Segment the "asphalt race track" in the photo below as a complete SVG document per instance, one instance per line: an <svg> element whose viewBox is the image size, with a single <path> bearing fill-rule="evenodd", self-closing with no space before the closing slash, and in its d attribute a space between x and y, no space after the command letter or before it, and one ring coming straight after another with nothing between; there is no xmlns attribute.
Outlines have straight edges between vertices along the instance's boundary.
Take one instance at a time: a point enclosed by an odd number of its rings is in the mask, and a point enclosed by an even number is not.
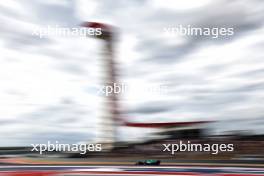
<svg viewBox="0 0 264 176"><path fill-rule="evenodd" d="M37 166L21 165L17 166L11 165L7 165L5 166L0 166L0 176L65 176L74 176L83 175L81 176L90 175L102 176L113 175L123 176L134 175L152 175L159 176L172 175L193 176L197 175L202 176L210 176L214 175L219 176L264 176L264 169L262 168L223 167L203 167L185 166L187 167L179 166L181 167L173 166L146 166L142 167L136 166L78 166L43 166Z"/></svg>

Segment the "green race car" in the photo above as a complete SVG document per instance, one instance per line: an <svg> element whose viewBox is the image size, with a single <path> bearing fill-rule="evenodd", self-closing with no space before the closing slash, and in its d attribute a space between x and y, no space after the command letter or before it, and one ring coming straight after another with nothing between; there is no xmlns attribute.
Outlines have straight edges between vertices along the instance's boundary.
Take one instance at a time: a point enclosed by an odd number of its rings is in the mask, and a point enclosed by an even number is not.
<svg viewBox="0 0 264 176"><path fill-rule="evenodd" d="M148 159L150 160L140 161L136 162L136 165L156 165L154 166L160 165L160 160L156 160Z"/></svg>

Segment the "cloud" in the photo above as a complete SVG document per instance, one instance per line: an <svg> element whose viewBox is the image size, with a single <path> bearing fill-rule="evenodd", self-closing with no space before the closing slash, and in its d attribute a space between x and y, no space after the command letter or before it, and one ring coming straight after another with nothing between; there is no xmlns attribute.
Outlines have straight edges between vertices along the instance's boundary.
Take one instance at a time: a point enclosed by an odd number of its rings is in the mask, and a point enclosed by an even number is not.
<svg viewBox="0 0 264 176"><path fill-rule="evenodd" d="M261 28L263 24L262 19L264 15L261 11L262 9L255 10L251 8L246 7L244 3L230 3L224 0L209 4L198 9L191 10L183 12L159 10L159 12L149 16L148 20L156 25L154 29L146 27L144 28L138 27L142 29L155 31L156 35L152 35L155 37L150 38L150 36L144 38L146 39L138 45L137 49L146 53L143 59L149 62L156 62L159 64L167 64L172 62L176 62L184 58L186 55L194 53L202 47L206 47L209 45L217 45L225 43L229 43L238 38L247 36L249 32ZM189 25L193 27L208 28L223 28L221 27L230 28L234 28L234 36L220 36L219 38L215 39L210 36L201 36L199 35L185 36L185 40L176 44L171 44L166 40L179 40L179 38L172 35L170 39L159 37L159 33L164 32L163 29L167 27L176 27L182 24L185 28ZM261 2L255 2L250 5L258 6L262 4ZM157 33L157 28L160 29Z"/></svg>
<svg viewBox="0 0 264 176"><path fill-rule="evenodd" d="M0 30L1 43L0 47L2 61L0 69L1 76L0 101L0 122L6 126L1 126L2 137L14 145L23 145L33 142L40 142L50 139L59 139L64 141L73 142L92 139L94 135L93 129L98 119L101 97L95 92L105 76L102 59L101 41L76 37L50 36L41 39L36 36L32 36L33 29L54 25L73 27L77 27L81 21L100 21L112 24L119 29L119 40L115 49L120 80L133 88L132 93L123 94L121 98L124 115L130 121L157 122L203 120L218 120L240 118L246 119L262 117L263 91L263 36L263 1L235 1L219 0L212 2L201 2L190 8L186 8L186 4L177 3L177 8L169 8L163 4L162 8L148 1L118 1L114 3L109 0L102 1L59 1L61 2L46 1L22 2L12 1L10 5L0 3L0 20L3 24ZM216 38L202 36L167 36L164 32L164 27L172 27L179 24L200 27L234 27L235 36ZM145 87L151 87L157 85L167 85L167 92L160 94L147 93L140 90Z"/></svg>
<svg viewBox="0 0 264 176"><path fill-rule="evenodd" d="M161 102L148 102L150 103L145 103L140 105L132 110L130 110L126 113L132 113L134 115L140 114L143 115L148 114L152 114L156 113L165 112L171 110L172 107L167 103Z"/></svg>
<svg viewBox="0 0 264 176"><path fill-rule="evenodd" d="M0 145L5 145L10 141L12 145L13 142L9 139L11 134L9 132L16 134L22 133L22 136L18 135L15 136L11 135L22 145L28 146L32 143L47 143L47 141L57 141L74 143L84 140L91 141L95 137L95 133L94 125L91 125L96 123L96 119L92 118L88 118L93 116L92 112L83 106L78 104L72 100L68 98L62 99L60 104L56 105L49 105L30 113L22 115L18 118L13 120L1 120L2 124L6 124L6 127L1 129L1 138L4 141ZM87 134L86 131L91 131Z"/></svg>

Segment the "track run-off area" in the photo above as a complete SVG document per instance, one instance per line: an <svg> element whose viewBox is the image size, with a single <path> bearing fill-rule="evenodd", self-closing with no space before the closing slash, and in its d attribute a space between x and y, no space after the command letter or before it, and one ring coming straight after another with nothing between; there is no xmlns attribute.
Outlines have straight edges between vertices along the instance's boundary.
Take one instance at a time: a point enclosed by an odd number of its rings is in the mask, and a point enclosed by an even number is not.
<svg viewBox="0 0 264 176"><path fill-rule="evenodd" d="M264 176L264 168L240 167L207 167L185 166L106 166L102 165L98 166L59 166L43 165L39 166L21 165L2 165L0 168L0 176L64 176L89 175L103 176L112 175L124 176L133 175L147 175L164 176L168 175L199 176L213 176L211 175L220 176Z"/></svg>

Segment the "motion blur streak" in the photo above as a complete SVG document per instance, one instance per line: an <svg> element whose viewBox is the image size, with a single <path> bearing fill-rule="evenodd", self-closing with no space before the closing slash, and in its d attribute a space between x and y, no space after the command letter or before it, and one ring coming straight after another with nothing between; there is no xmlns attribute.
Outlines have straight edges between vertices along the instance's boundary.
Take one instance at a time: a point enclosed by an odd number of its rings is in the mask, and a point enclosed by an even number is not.
<svg viewBox="0 0 264 176"><path fill-rule="evenodd" d="M37 175L49 174L66 175L79 173L94 175L185 175L229 175L254 174L263 175L264 151L264 51L264 1L258 0L181 0L137 0L131 1L113 0L9 0L8 3L0 1L0 158L0 170L2 175L12 174ZM57 143L75 147L69 151L54 145ZM97 143L101 150L92 149Z"/></svg>
<svg viewBox="0 0 264 176"><path fill-rule="evenodd" d="M79 175L158 175L162 176L169 175L210 175L225 176L230 175L234 176L239 174L240 175L246 175L251 176L264 174L264 170L255 168L229 168L199 167L133 167L103 166L71 166L34 166L36 167L28 166L10 166L5 174L12 176L19 176L24 175L37 176L61 175L72 175L70 174ZM4 171L4 166L0 169ZM19 170L20 174L15 170ZM3 174L3 171L0 173Z"/></svg>

